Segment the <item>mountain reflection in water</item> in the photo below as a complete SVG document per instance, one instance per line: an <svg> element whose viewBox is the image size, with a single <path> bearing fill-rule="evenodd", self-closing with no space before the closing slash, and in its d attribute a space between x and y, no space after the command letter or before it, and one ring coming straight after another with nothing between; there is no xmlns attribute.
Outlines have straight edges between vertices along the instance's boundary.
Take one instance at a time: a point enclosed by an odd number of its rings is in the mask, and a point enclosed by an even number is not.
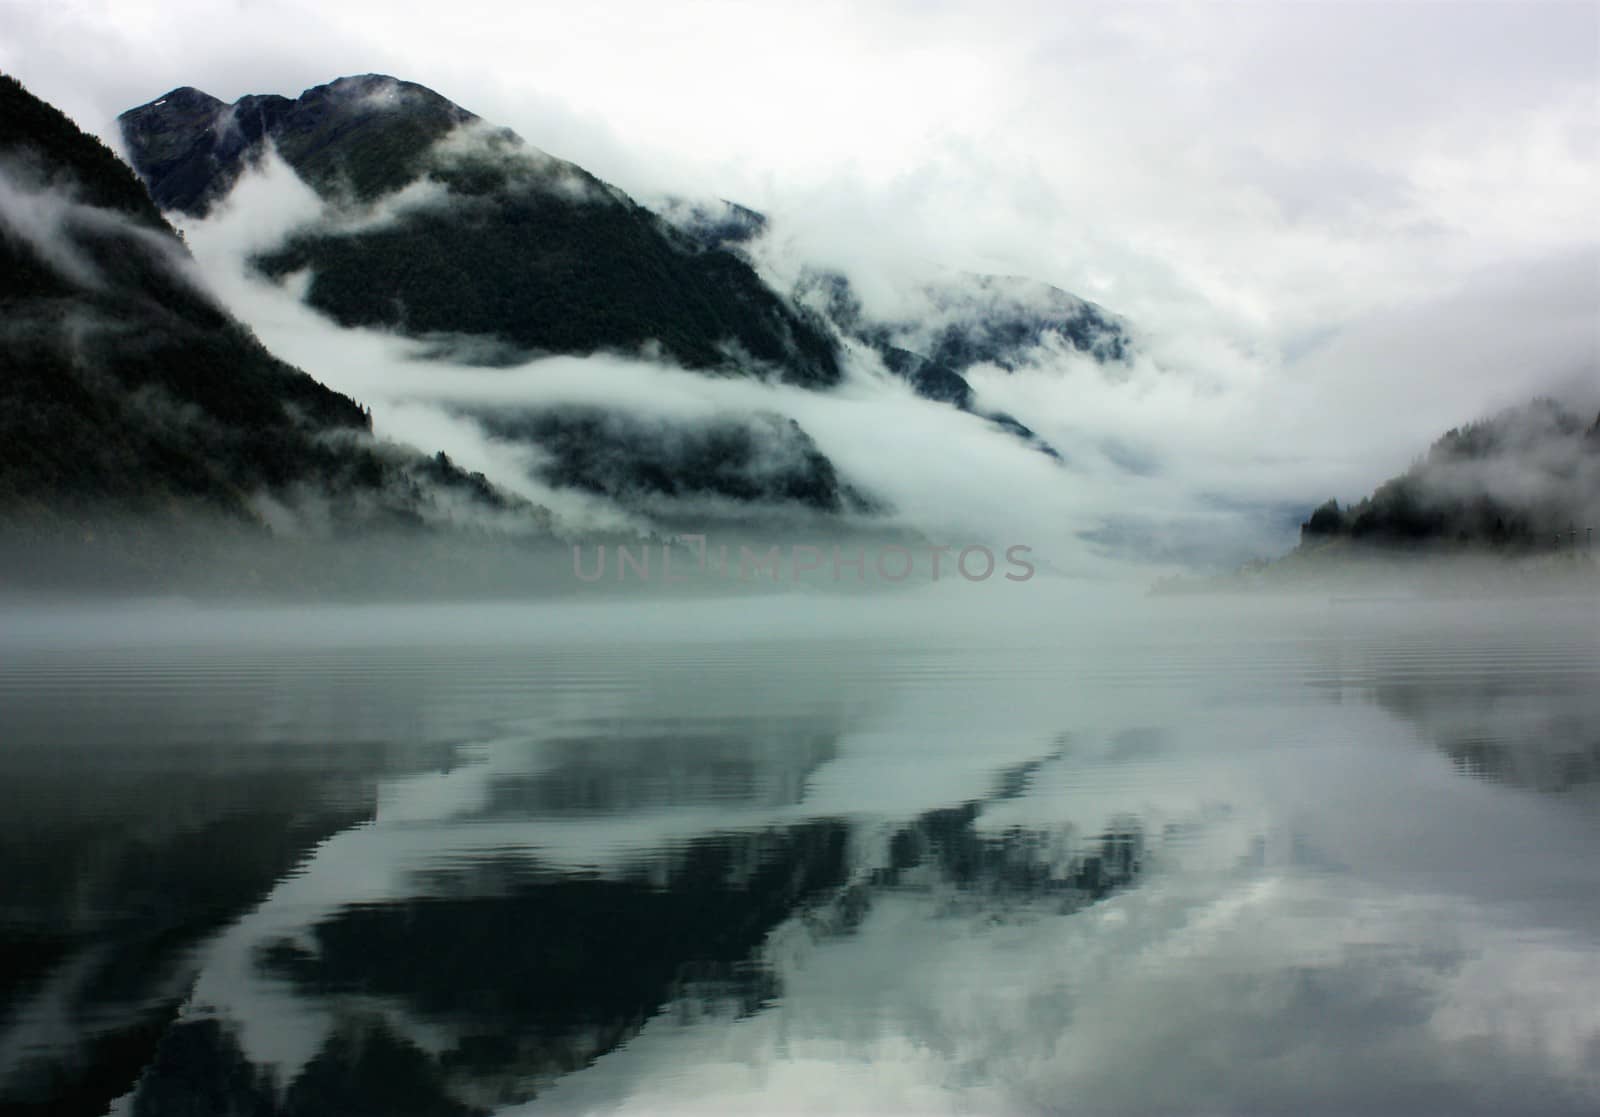
<svg viewBox="0 0 1600 1117"><path fill-rule="evenodd" d="M1215 602L1087 629L1018 622L952 631L809 629L784 640L717 629L684 640L686 611L633 638L576 616L478 642L471 616L441 641L436 617L371 638L212 637L108 641L20 626L0 667L3 827L0 1100L10 1112L442 1114L529 1110L1051 1110L1069 1093L1091 1111L1291 1110L1587 1112L1600 1102L1600 830L1593 808L1600 735L1600 655L1591 613L1568 609L1513 628L1489 607L1404 617L1326 608L1217 618Z"/></svg>

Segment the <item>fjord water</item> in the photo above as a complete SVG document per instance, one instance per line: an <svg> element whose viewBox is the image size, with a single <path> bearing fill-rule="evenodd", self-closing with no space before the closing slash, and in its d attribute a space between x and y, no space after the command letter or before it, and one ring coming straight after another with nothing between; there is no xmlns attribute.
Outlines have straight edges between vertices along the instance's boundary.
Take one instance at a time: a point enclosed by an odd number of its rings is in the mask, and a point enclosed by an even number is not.
<svg viewBox="0 0 1600 1117"><path fill-rule="evenodd" d="M1147 598L1105 589L1064 590L1041 581L1027 586L942 586L846 601L801 592L744 599L296 609L140 605L8 610L0 634L0 936L0 1099L22 1111L137 1113L1074 1112L1593 1113L1600 1104L1600 612L1592 598L1436 602Z"/></svg>

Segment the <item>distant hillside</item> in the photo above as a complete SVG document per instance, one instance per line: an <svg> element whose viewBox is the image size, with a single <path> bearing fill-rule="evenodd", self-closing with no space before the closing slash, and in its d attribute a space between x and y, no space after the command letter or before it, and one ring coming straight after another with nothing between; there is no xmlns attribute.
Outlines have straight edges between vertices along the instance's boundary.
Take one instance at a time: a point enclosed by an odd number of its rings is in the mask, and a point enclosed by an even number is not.
<svg viewBox="0 0 1600 1117"><path fill-rule="evenodd" d="M1445 433L1403 474L1382 484L1370 495L1345 507L1332 499L1315 509L1301 526L1299 546L1277 559L1257 559L1235 570L1211 575L1180 575L1161 580L1152 589L1158 593L1241 592L1332 592L1344 603L1381 602L1410 596L1455 597L1483 594L1593 593L1600 588L1600 543L1592 543L1588 528L1600 528L1600 421L1552 399L1538 399Z"/></svg>
<svg viewBox="0 0 1600 1117"><path fill-rule="evenodd" d="M907 381L920 396L981 414L1003 430L1033 444L1054 458L1061 456L1012 415L979 411L967 375L975 366L990 365L1009 371L1066 353L1079 354L1106 366L1124 364L1133 354L1133 342L1123 323L1103 309L1047 284L1021 277L949 272L901 294L908 306L917 307L917 312L887 319L870 315L846 276L833 272L810 272L802 277L797 295L803 303L815 306L843 334L875 350L887 370Z"/></svg>
<svg viewBox="0 0 1600 1117"><path fill-rule="evenodd" d="M1037 357L1040 348L1077 352L1107 364L1123 362L1132 355L1133 343L1123 323L1104 309L1050 285L1022 277L948 272L903 293L907 303L920 308L915 314L885 319L870 314L844 275L830 272L817 272L802 278L801 291L806 301L819 304L841 331L882 351L906 350L930 365L961 373L978 364L993 364L1010 372Z"/></svg>
<svg viewBox="0 0 1600 1117"><path fill-rule="evenodd" d="M377 527L413 527L479 515L524 514L531 525L545 523L544 513L523 507L446 461L372 439L364 409L277 359L194 282L189 255L130 169L101 144L10 78L0 77L0 368L0 519L10 543L26 537L94 537L90 525L112 519L168 523L203 521L328 535Z"/></svg>
<svg viewBox="0 0 1600 1117"><path fill-rule="evenodd" d="M1542 399L1447 432L1407 472L1380 485L1371 495L1346 508L1331 500L1317 509L1301 527L1302 549L1341 539L1376 546L1408 546L1447 543L1530 550L1568 547L1590 527L1600 528L1600 417L1591 419L1554 400Z"/></svg>
<svg viewBox="0 0 1600 1117"><path fill-rule="evenodd" d="M693 426L591 407L500 408L470 412L495 437L534 443L548 451L534 472L546 483L604 496L621 507L664 524L688 517L699 527L736 509L789 507L829 514L874 512L874 503L847 484L798 423L775 414L727 415Z"/></svg>
<svg viewBox="0 0 1600 1117"><path fill-rule="evenodd" d="M834 271L806 270L793 293L799 303L814 308L842 335L866 344L879 354L889 371L907 380L923 397L970 411L973 393L962 373L978 364L990 364L1012 371L1054 349L1082 353L1104 364L1123 363L1133 354L1133 341L1124 324L1105 310L1048 284L1020 277L954 272L899 292L914 312L888 319L871 316L846 276ZM672 196L658 204L658 213L701 245L741 252L770 228L766 215L726 200L696 202Z"/></svg>
<svg viewBox="0 0 1600 1117"><path fill-rule="evenodd" d="M328 218L257 261L271 277L311 268L308 302L344 325L380 326L418 337L460 335L495 338L514 356L547 353L639 352L655 346L685 367L766 374L809 387L831 386L842 375L830 331L768 289L744 259L686 233L573 164L551 157L419 85L368 74L309 89L297 99L256 95L229 105L191 88L178 89L120 117L132 161L163 208L202 216L270 146L328 203Z"/></svg>

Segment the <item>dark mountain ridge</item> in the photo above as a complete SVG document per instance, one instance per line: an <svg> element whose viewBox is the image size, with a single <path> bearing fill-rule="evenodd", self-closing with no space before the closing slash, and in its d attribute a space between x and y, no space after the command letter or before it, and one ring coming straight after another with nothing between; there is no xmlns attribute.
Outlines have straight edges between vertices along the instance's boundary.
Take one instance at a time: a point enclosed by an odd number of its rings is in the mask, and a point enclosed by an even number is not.
<svg viewBox="0 0 1600 1117"><path fill-rule="evenodd" d="M0 77L0 401L0 518L10 545L25 540L108 541L108 534L183 524L218 526L265 538L275 529L320 534L443 526L459 518L510 516L532 529L545 527L548 517L447 462L373 438L364 408L279 360L196 284L187 250L132 173L112 152L8 77Z"/></svg>
<svg viewBox="0 0 1600 1117"><path fill-rule="evenodd" d="M825 326L770 291L742 257L696 240L579 167L545 154L424 87L378 75L343 78L296 97L246 97L230 105L187 87L124 113L119 120L132 162L162 206L194 216L204 216L251 165L273 150L336 211L372 207L416 183L436 191L450 203L398 206L387 221L346 225L329 220L303 230L257 263L271 277L311 269L308 302L343 325L384 327L417 337L463 334L494 338L526 354L660 351L688 368L772 376L809 387L832 386L841 376L835 342Z"/></svg>
<svg viewBox="0 0 1600 1117"><path fill-rule="evenodd" d="M302 178L321 192L345 191L355 200L370 201L401 187L427 170L424 156L429 147L457 127L479 119L419 85L368 75L310 89L298 100L276 95L248 95L229 105L193 87L182 87L151 103L123 114L119 121L135 165L161 209L202 217L228 192L269 141Z"/></svg>

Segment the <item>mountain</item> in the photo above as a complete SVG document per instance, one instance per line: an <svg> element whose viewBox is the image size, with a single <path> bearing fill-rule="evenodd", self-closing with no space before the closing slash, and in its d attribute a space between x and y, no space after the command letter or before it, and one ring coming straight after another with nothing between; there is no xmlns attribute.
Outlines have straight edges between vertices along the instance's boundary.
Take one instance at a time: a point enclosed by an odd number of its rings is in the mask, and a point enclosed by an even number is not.
<svg viewBox="0 0 1600 1117"><path fill-rule="evenodd" d="M1446 432L1402 474L1381 484L1371 494L1346 506L1332 499L1315 508L1300 526L1299 546L1277 559L1256 559L1233 571L1204 576L1180 575L1161 580L1152 588L1159 593L1334 590L1350 603L1414 594L1451 597L1479 593L1593 593L1600 584L1600 552L1595 551L1591 531L1600 527L1600 419L1570 402L1539 398Z"/></svg>
<svg viewBox="0 0 1600 1117"><path fill-rule="evenodd" d="M274 278L310 268L309 303L343 325L382 327L420 338L468 335L500 341L510 355L660 352L688 368L767 375L812 388L835 384L841 374L835 341L825 326L769 290L745 259L697 239L572 163L552 157L421 86L378 75L341 78L297 97L251 96L230 105L187 87L124 113L119 120L130 158L161 208L197 217L208 213L247 168L273 150L327 203L325 218L256 262Z"/></svg>
<svg viewBox="0 0 1600 1117"><path fill-rule="evenodd" d="M1012 372L1050 350L1078 352L1106 365L1126 363L1134 351L1133 339L1123 323L1104 309L1050 285L1021 277L955 272L913 286L900 294L917 311L886 320L870 315L846 276L834 271L806 269L792 295L798 303L814 308L842 335L871 347L891 372L905 379L925 398L972 410L973 393L962 372L985 362ZM670 196L655 208L665 219L704 246L740 253L770 229L767 215L727 200L697 202Z"/></svg>
<svg viewBox="0 0 1600 1117"><path fill-rule="evenodd" d="M757 239L767 231L770 223L765 214L728 200L698 201L670 195L652 208L664 219L706 249L738 249Z"/></svg>
<svg viewBox="0 0 1600 1117"><path fill-rule="evenodd" d="M1133 344L1123 325L1101 308L1046 283L1017 276L953 273L925 282L912 294L920 303L920 314L889 321L871 319L848 291L836 296L830 311L842 327L880 347L891 346L916 352L930 363L960 372L979 364L991 364L1012 372L1037 356L1035 350L1056 348L1083 354L1103 364L1125 362L1131 354Z"/></svg>
<svg viewBox="0 0 1600 1117"><path fill-rule="evenodd" d="M797 422L772 413L726 415L688 426L626 412L579 406L522 408L500 407L469 412L492 437L539 445L548 455L534 470L544 483L603 496L624 508L661 524L680 522L688 528L704 528L710 520L748 519L756 508L789 506L830 514L874 512L876 504L845 481Z"/></svg>
<svg viewBox="0 0 1600 1117"><path fill-rule="evenodd" d="M1569 548L1590 528L1600 526L1600 416L1592 420L1554 399L1539 399L1445 433L1413 466L1349 508L1331 500L1315 510L1301 528L1302 549L1340 540L1377 546L1407 546L1448 543L1526 550Z"/></svg>
<svg viewBox="0 0 1600 1117"><path fill-rule="evenodd" d="M463 364L515 364L538 354L658 354L693 370L771 376L808 388L827 389L841 380L841 341L865 344L924 398L976 412L965 371L980 363L1014 370L1040 357L1071 351L1112 367L1130 358L1132 338L1114 315L1056 288L1019 277L953 274L907 290L908 315L888 321L868 316L844 275L808 271L794 290L776 291L762 279L750 249L771 228L767 215L730 201L667 197L646 208L583 169L540 151L425 87L380 75L340 78L295 97L249 96L230 104L186 87L122 114L120 122L130 158L163 209L196 217L210 214L247 169L274 152L324 201L321 216L254 260L257 270L277 279L308 271L306 301L341 325L382 327L431 342L433 354ZM559 458L593 427L550 412L536 422L499 423L501 435L522 439ZM800 486L808 507L834 510L833 480L819 472ZM982 413L998 429L1060 457L1012 415ZM543 483L589 471L565 458L538 475ZM653 454L615 474L660 474L663 455ZM679 475L665 487L688 492L704 488L699 479ZM683 439L715 442L717 433L684 431Z"/></svg>
<svg viewBox="0 0 1600 1117"><path fill-rule="evenodd" d="M1010 414L978 410L966 373L982 364L1013 372L1033 362L1076 353L1104 366L1121 366L1131 359L1135 345L1124 323L1097 306L1050 285L1021 277L954 272L913 286L900 295L911 311L887 319L870 314L845 275L828 271L809 271L801 277L796 296L803 305L813 305L840 333L876 351L887 370L907 381L920 396L981 415L998 428L1059 459L1061 455Z"/></svg>
<svg viewBox="0 0 1600 1117"><path fill-rule="evenodd" d="M47 539L89 541L144 531L128 525L217 525L260 538L272 533L337 535L379 529L405 530L506 516L530 530L544 528L548 517L448 462L373 438L365 409L276 358L198 284L188 251L129 168L108 149L10 78L0 78L0 414L0 517L8 543Z"/></svg>

